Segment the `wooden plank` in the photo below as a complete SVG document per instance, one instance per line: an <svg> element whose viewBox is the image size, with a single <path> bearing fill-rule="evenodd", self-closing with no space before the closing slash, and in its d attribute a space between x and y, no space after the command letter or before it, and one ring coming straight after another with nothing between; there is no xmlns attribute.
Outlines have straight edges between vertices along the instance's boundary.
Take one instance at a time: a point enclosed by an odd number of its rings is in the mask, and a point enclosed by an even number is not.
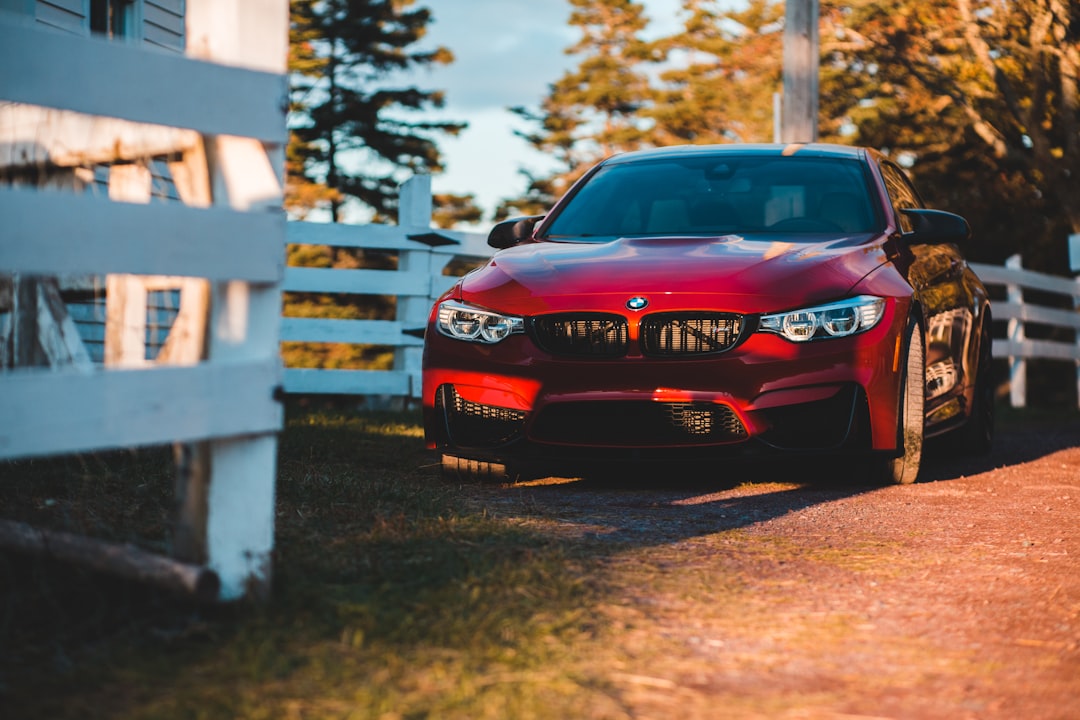
<svg viewBox="0 0 1080 720"><path fill-rule="evenodd" d="M971 263L970 266L984 283L1001 285L1010 284L1016 284L1024 287L1073 296L1080 296L1080 280L1076 280L1048 275L1029 270L1004 268L999 266Z"/></svg>
<svg viewBox="0 0 1080 720"><path fill-rule="evenodd" d="M1080 346L1072 344L1050 341L1026 339L1021 342L1015 342L996 338L993 342L993 352L995 357L1000 358L1006 357L1021 358L1036 358L1071 361L1080 361Z"/></svg>
<svg viewBox="0 0 1080 720"><path fill-rule="evenodd" d="M419 235L432 230L418 226L403 226L379 224L353 225L342 223L321 223L302 221L290 221L287 227L287 242L291 244L305 244L387 250L431 250L428 246L422 243L408 239L407 235ZM439 234L456 240L469 236L465 233L439 230ZM440 249L451 248L446 254L460 254L453 250L454 245L440 246Z"/></svg>
<svg viewBox="0 0 1080 720"><path fill-rule="evenodd" d="M496 250L487 244L487 233L444 231L440 229L439 234L446 234L458 240L458 245L445 245L432 248L432 252L436 254L482 258L490 258Z"/></svg>
<svg viewBox="0 0 1080 720"><path fill-rule="evenodd" d="M54 2L38 2L35 12L36 20L46 26L73 33L88 34L88 24L84 24L84 17L81 13L81 0L73 0L71 4L80 6L73 9L63 7Z"/></svg>
<svg viewBox="0 0 1080 720"><path fill-rule="evenodd" d="M0 67L19 67L21 72L5 74L2 99L111 117L196 130L206 134L244 136L279 144L286 142L285 111L287 104L287 81L285 75L225 66L94 37L79 37L0 17Z"/></svg>
<svg viewBox="0 0 1080 720"><path fill-rule="evenodd" d="M341 320L287 317L282 319L281 336L282 341L342 343L401 346L423 346L423 339L404 334L402 323L395 321L363 320ZM420 323L419 327L423 327L425 323Z"/></svg>
<svg viewBox="0 0 1080 720"><path fill-rule="evenodd" d="M20 189L0 189L0 217L4 218L4 242L0 244L0 266L9 271L42 274L126 273L156 275L184 275L218 280L241 279L256 282L276 282L282 278L284 269L284 214L280 212L243 213L221 208L199 209L170 204L141 205L111 202L90 196Z"/></svg>
<svg viewBox="0 0 1080 720"><path fill-rule="evenodd" d="M1080 330L1080 313L1074 310L1066 310L1027 304L1021 304L1006 302L993 302L992 309L994 320L1002 320L1015 319L1047 325L1066 327Z"/></svg>
<svg viewBox="0 0 1080 720"><path fill-rule="evenodd" d="M143 39L145 44L150 47L156 49L160 49L177 52L182 52L184 48L184 40L182 35L178 35L174 32L156 24L146 22L143 26Z"/></svg>
<svg viewBox="0 0 1080 720"><path fill-rule="evenodd" d="M289 267L285 269L284 282L285 291L358 294L373 295L422 296L427 298L431 285L431 277L425 272L401 272L388 270L307 268L297 267Z"/></svg>
<svg viewBox="0 0 1080 720"><path fill-rule="evenodd" d="M279 382L279 362L263 361L186 367L168 367L140 370L99 370L93 371L16 369L0 375L0 395L4 400L5 413L0 414L0 459L6 459L200 440L211 438L277 432L282 426L282 409L271 391Z"/></svg>
<svg viewBox="0 0 1080 720"><path fill-rule="evenodd" d="M42 529L9 520L0 520L0 547L40 557L47 557L86 566L99 571L159 586L171 591L191 595L203 603L217 600L220 584L217 574L205 567L183 563L147 551L130 544L119 544L59 531Z"/></svg>
<svg viewBox="0 0 1080 720"><path fill-rule="evenodd" d="M284 388L287 393L308 394L383 395L408 396L410 391L409 373L401 371L289 369L284 372Z"/></svg>
<svg viewBox="0 0 1080 720"><path fill-rule="evenodd" d="M92 366L92 361L82 340L77 328L60 296L55 278L41 278L37 283L38 302L37 327L37 341L51 366L68 365L88 368Z"/></svg>
<svg viewBox="0 0 1080 720"><path fill-rule="evenodd" d="M144 40L149 41L182 51L184 47L184 38L185 22L182 9L178 12L173 9L163 8L160 3L145 0L143 7L143 18Z"/></svg>
<svg viewBox="0 0 1080 720"><path fill-rule="evenodd" d="M113 367L137 367L147 364L146 336L147 318L147 289L138 276L123 274L109 274L106 278L106 337L104 351L104 363ZM152 179L149 169L141 164L112 165L109 172L109 198L113 200L146 204L150 201Z"/></svg>
<svg viewBox="0 0 1080 720"><path fill-rule="evenodd" d="M84 4L83 0L39 0L37 4L38 9L49 7L57 8L78 15L82 15Z"/></svg>

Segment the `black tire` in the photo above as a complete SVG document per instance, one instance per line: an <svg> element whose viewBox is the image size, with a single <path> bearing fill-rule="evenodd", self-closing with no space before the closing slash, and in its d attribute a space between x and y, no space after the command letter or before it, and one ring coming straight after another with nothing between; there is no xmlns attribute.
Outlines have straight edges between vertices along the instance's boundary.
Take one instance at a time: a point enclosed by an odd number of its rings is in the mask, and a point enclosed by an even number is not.
<svg viewBox="0 0 1080 720"><path fill-rule="evenodd" d="M885 461L881 469L884 481L899 484L911 484L917 479L922 458L925 421L925 350L922 332L917 322L912 320L908 326L900 392L900 404L898 417L897 440L900 455Z"/></svg>
<svg viewBox="0 0 1080 720"><path fill-rule="evenodd" d="M990 324L989 320L985 319L979 336L980 350L971 410L968 421L961 429L961 446L964 452L973 455L984 455L990 452L993 444L995 429L995 385L993 373L992 340L989 334Z"/></svg>
<svg viewBox="0 0 1080 720"><path fill-rule="evenodd" d="M444 479L457 482L501 483L514 482L517 478L516 473L512 473L510 468L502 463L475 460L444 454L441 461L441 474Z"/></svg>

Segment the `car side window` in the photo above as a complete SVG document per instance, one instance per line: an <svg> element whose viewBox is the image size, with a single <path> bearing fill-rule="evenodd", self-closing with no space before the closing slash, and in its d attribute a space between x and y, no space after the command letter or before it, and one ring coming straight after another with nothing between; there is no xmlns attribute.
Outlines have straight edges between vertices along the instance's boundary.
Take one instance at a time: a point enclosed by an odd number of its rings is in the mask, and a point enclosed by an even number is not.
<svg viewBox="0 0 1080 720"><path fill-rule="evenodd" d="M896 217L902 232L907 233L911 232L913 228L911 220L899 211L905 208L918 208L923 207L923 203L917 192L908 179L900 169L890 162L883 162L880 167Z"/></svg>

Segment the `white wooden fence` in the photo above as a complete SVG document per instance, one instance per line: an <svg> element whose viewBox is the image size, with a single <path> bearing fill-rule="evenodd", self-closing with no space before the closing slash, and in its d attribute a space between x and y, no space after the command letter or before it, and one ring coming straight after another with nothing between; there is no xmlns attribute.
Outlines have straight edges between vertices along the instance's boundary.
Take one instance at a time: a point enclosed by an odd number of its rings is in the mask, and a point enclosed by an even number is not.
<svg viewBox="0 0 1080 720"><path fill-rule="evenodd" d="M994 357L1009 359L1010 400L1013 407L1025 407L1027 391L1026 384L1027 360L1034 358L1073 362L1077 369L1077 398L1080 406L1080 280L1048 275L1023 269L1020 255L1014 255L1007 260L1004 267L972 263L972 268L987 285L1003 286L1007 292L1005 302L993 302L992 309L996 321L1007 321L1006 338L993 341ZM1027 323L1071 330L1074 334L1074 342L1028 339L1024 330ZM1045 307L1025 301L1024 288L1063 296L1072 309Z"/></svg>
<svg viewBox="0 0 1080 720"><path fill-rule="evenodd" d="M398 270L286 268L284 287L285 291L397 296L396 320L336 320L285 317L282 322L281 335L282 341L352 343L395 347L393 370L286 369L284 386L287 393L339 394L420 398L422 335L433 301L457 280L442 273L454 256L479 259L488 257L494 252L486 243L486 234L431 229L432 202L430 176L417 175L401 186L398 225L354 225L289 222L287 232L287 242L398 252Z"/></svg>
<svg viewBox="0 0 1080 720"><path fill-rule="evenodd" d="M0 371L0 460L155 444L184 443L210 474L191 473L189 517L208 568L220 578L220 599L265 593L270 580L273 537L276 434L281 427L279 333L286 222L281 207L281 180L284 161L288 8L286 0L186 0L187 57L93 37L57 32L11 13L0 12L0 125L14 130L0 138L0 159L9 169L28 156L52 173L66 164L114 162L108 197L23 187L0 187L0 274L18 287L21 279L76 275L108 275L110 327L104 368L81 362L65 367L15 367ZM168 359L148 364L145 349L147 275L182 291ZM185 204L150 204L145 160L152 154L184 154L174 168ZM20 315L17 307L6 320L8 338Z"/></svg>

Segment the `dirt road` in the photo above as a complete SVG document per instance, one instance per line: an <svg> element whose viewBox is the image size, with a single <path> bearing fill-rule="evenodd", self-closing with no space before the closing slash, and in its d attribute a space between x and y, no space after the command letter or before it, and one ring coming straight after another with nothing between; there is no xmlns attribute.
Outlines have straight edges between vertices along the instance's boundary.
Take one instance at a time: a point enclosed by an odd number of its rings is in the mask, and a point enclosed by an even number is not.
<svg viewBox="0 0 1080 720"><path fill-rule="evenodd" d="M829 473L819 466L759 470L748 476L655 479L628 489L549 481L511 487L476 489L478 502L531 528L596 543L610 600L596 610L598 625L608 628L614 646L608 667L593 671L611 685L614 704L583 710L583 717L684 718L1080 718L1080 424L1074 422L1004 432L987 458L951 460L942 446L930 455L919 483L909 486L809 486L785 482L796 472Z"/></svg>

